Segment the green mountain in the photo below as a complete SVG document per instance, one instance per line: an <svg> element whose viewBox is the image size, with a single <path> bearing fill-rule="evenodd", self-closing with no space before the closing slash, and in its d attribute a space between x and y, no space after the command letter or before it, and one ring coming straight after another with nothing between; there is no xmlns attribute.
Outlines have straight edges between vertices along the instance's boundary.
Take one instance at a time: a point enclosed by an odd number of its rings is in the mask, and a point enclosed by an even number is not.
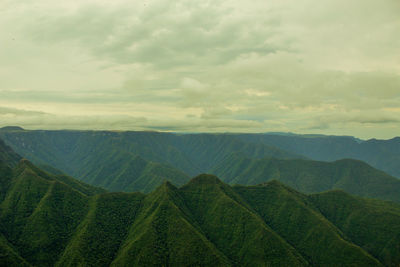
<svg viewBox="0 0 400 267"><path fill-rule="evenodd" d="M69 237L77 226L76 221L84 215L87 209L86 201L91 196L106 191L83 183L65 175L55 176L41 170L23 158L14 168L14 162L0 161L1 200L0 209L0 265L18 265L39 264L50 265L54 254L60 253ZM4 149L4 144L0 144L0 149Z"/></svg>
<svg viewBox="0 0 400 267"><path fill-rule="evenodd" d="M164 164L148 161L139 156L123 151L115 151L102 155L95 152L92 157L88 157L87 161L83 162L82 167L78 174L82 181L86 182L93 185L102 187L112 191L117 191L132 192L136 191L149 192L160 185L164 180L168 180L177 185L182 185L188 181L190 177L184 173L166 164Z"/></svg>
<svg viewBox="0 0 400 267"><path fill-rule="evenodd" d="M181 185L189 180L188 175L192 176L208 171L225 157L234 152L240 151L253 158L261 158L267 156L286 158L301 157L269 146L243 142L234 137L221 134L215 134L181 135L169 133L147 132L76 131L28 131L12 127L0 130L0 136L22 156L51 172L55 169L96 186L101 186L111 191L135 191L150 192L162 183L165 178L177 185Z"/></svg>
<svg viewBox="0 0 400 267"><path fill-rule="evenodd" d="M228 157L211 171L220 177L226 182L232 184L254 185L275 179L280 181L302 192L309 193L321 192L334 189L341 189L351 194L367 197L400 202L400 180L372 167L365 163L357 160L346 159L333 162L325 162L297 159L282 160L273 158L257 159L251 159L239 153L234 153Z"/></svg>
<svg viewBox="0 0 400 267"><path fill-rule="evenodd" d="M14 166L18 163L21 158L20 156L13 151L10 147L5 144L3 140L0 139L0 162L4 164L5 165Z"/></svg>
<svg viewBox="0 0 400 267"><path fill-rule="evenodd" d="M270 152L266 147L248 146L242 142L227 141L222 137L210 135L216 143L212 143L207 135L203 139L174 139L175 145L188 161L200 168L211 168L229 183L260 184L249 186L230 186L212 175L199 175L188 182L188 176L167 164L154 162L120 147L122 139L105 137L96 132L94 140L98 140L98 144L85 147L64 143L57 143L57 149L48 149L54 157L81 155L80 160L70 159L70 166L81 166L80 175L92 183L119 190L140 190L151 193L107 193L102 189L71 178L53 167L45 165L46 172L15 153L10 147L0 141L0 266L297 266L400 266L400 223L399 180L356 160L342 160L331 163L297 159L255 158ZM17 137L26 151L44 156L38 149L42 144ZM194 155L202 152L202 142L209 150L214 144L214 150L206 160L206 155ZM390 200L394 202L362 198L350 194ZM77 140L63 139L78 143L80 133L75 131ZM91 136L84 136L83 142L93 140ZM178 187L166 181L168 179L182 186ZM145 133L142 148L147 147ZM110 150L108 154L101 154L102 149ZM9 132L30 132L16 129ZM157 150L149 149L149 156ZM183 143L192 149L180 147ZM314 194L308 195L294 189ZM126 142L126 146L138 144ZM235 154L236 149L245 151Z"/></svg>
<svg viewBox="0 0 400 267"><path fill-rule="evenodd" d="M342 192L336 191L307 196L275 181L257 186L230 186L211 175L200 175L179 189L167 181L151 193L106 193L91 195L85 194L76 188L55 180L49 180L37 174L29 163L23 161L16 169L12 184L0 206L0 265L12 264L18 266L217 266L306 266L310 265L357 266L394 266L399 264L400 205L390 202L376 201L354 197Z"/></svg>
<svg viewBox="0 0 400 267"><path fill-rule="evenodd" d="M282 140L279 138L301 138L314 141L318 144L325 144L323 140L331 140L333 144L340 143L336 151L332 149L332 154L339 155L341 148L354 142L359 143L363 141L348 137L329 137L317 135L308 135L300 137L296 135L228 134L180 134L153 132L70 131L28 131L14 127L0 130L0 135L21 154L46 170L55 174L65 173L93 186L99 186L111 191L122 191L126 192L139 191L146 193L153 191L167 179L178 187L189 181L189 177L201 173L212 173L222 178L223 181L232 184L253 185L276 179L302 192L313 193L334 189L342 189L350 194L400 202L400 181L359 161L346 159L329 163L302 159L295 155L264 144L268 140ZM15 162L19 156L15 155L7 160ZM304 146L302 152L308 148Z"/></svg>
<svg viewBox="0 0 400 267"><path fill-rule="evenodd" d="M364 250L354 243L345 235L331 222L324 217L314 206L307 196L299 193L294 190L287 187L274 180L262 186L253 186L249 187L239 186L235 187L234 190L240 194L271 228L299 251L312 266L348 266L353 264L359 266L380 265L372 256L368 254L369 250Z"/></svg>
<svg viewBox="0 0 400 267"><path fill-rule="evenodd" d="M334 161L346 158L351 158L364 161L376 168L380 169L393 176L400 178L400 136L389 140L383 140L371 139L366 141L347 136L304 135L286 134L287 135L272 133L270 134L246 134L234 135L239 139L245 142L270 145L294 153L302 155L310 159L324 161Z"/></svg>
<svg viewBox="0 0 400 267"><path fill-rule="evenodd" d="M398 206L393 203L367 199L363 199L349 195L341 191L331 191L313 195L309 197L319 211L329 220L333 223L349 238L355 243L388 266L398 266L400 261L400 215Z"/></svg>
<svg viewBox="0 0 400 267"><path fill-rule="evenodd" d="M2 197L0 201L0 266L206 266L306 266L310 265L361 266L395 266L400 264L400 205L390 202L358 198L337 190L313 195L304 195L274 180L257 186L230 186L211 175L201 175L179 188L166 181L150 194L136 193L106 193L101 189L90 186L64 175L53 175L38 168L24 158L16 164L8 159L15 157L15 153L1 143L6 160L1 160Z"/></svg>

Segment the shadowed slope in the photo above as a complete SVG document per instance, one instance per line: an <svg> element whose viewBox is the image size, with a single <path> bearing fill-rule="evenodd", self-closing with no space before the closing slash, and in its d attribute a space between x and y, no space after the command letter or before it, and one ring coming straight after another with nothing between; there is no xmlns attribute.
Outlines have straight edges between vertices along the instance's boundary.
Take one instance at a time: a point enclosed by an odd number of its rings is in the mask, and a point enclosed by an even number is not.
<svg viewBox="0 0 400 267"><path fill-rule="evenodd" d="M175 187L168 183L165 183L154 192L148 195L144 201L140 214L132 226L129 234L112 265L117 266L150 266L229 266L229 260L200 232L195 223L190 216Z"/></svg>
<svg viewBox="0 0 400 267"><path fill-rule="evenodd" d="M388 140L382 140L372 139L365 141L348 136L335 136L313 135L287 135L265 134L243 134L235 136L246 142L271 145L281 149L302 155L313 160L328 161L333 161L348 158L358 159L366 162L375 168L380 169L391 175L400 178L400 137L396 137Z"/></svg>
<svg viewBox="0 0 400 267"><path fill-rule="evenodd" d="M0 139L0 162L8 166L13 167L18 163L21 158L20 156L13 151L10 147L5 144L3 140Z"/></svg>
<svg viewBox="0 0 400 267"><path fill-rule="evenodd" d="M160 185L165 178L180 186L189 180L187 174L192 176L208 171L226 156L234 152L241 151L250 157L259 158L270 156L281 158L298 158L302 157L273 147L261 144L250 144L228 135L216 134L181 135L169 133L147 132L77 131L0 131L0 136L19 153L39 165L49 165L90 184L103 187L113 191L135 191L150 192ZM165 174L160 177L160 173Z"/></svg>
<svg viewBox="0 0 400 267"><path fill-rule="evenodd" d="M275 233L262 221L260 217L253 213L248 205L227 185L222 183L217 177L209 175L200 175L192 180L180 190L188 206L204 231L212 242L226 255L231 259L233 264L243 266L251 262L254 266L283 265L307 265L307 263L300 254Z"/></svg>
<svg viewBox="0 0 400 267"><path fill-rule="evenodd" d="M360 248L348 241L338 229L315 209L305 196L291 189L276 181L272 181L262 186L250 186L252 187L237 186L233 189L240 194L254 209L264 220L269 226L298 250L313 265L319 265L324 266L328 265L345 266L353 265L366 266L378 266L380 263Z"/></svg>
<svg viewBox="0 0 400 267"><path fill-rule="evenodd" d="M366 163L356 160L347 159L330 163L306 160L283 160L271 158L259 159L251 159L246 157L241 154L235 153L226 158L222 163L212 171L219 176L225 181L232 184L252 185L262 183L274 179L278 180L302 192L309 193L314 193L334 189L342 189L349 193L366 197L376 198L400 202L400 180L388 175L383 172L373 168Z"/></svg>
<svg viewBox="0 0 400 267"><path fill-rule="evenodd" d="M127 233L135 218L141 205L144 195L139 193L133 193L129 194L123 193L111 193L109 194L104 194L93 197L90 202L90 209L85 218L78 227L73 237L70 241L57 264L57 266L109 266L113 260L120 246L126 237Z"/></svg>
<svg viewBox="0 0 400 267"><path fill-rule="evenodd" d="M393 203L376 200L363 199L349 195L341 191L332 191L319 194L311 195L310 199L316 206L323 215L333 223L355 243L373 255L383 263L389 266L398 266L400 263L400 206Z"/></svg>
<svg viewBox="0 0 400 267"><path fill-rule="evenodd" d="M0 265L3 266L32 266L26 262L15 250L10 243L6 240L4 236L0 234Z"/></svg>
<svg viewBox="0 0 400 267"><path fill-rule="evenodd" d="M76 189L57 180L43 172L43 173L26 160L22 160L15 170L15 175L11 181L11 185L4 200L0 206L0 221L2 232L8 240L20 251L20 255L31 263L43 266L50 266L54 264L56 257L64 248L79 222L87 211L87 196Z"/></svg>

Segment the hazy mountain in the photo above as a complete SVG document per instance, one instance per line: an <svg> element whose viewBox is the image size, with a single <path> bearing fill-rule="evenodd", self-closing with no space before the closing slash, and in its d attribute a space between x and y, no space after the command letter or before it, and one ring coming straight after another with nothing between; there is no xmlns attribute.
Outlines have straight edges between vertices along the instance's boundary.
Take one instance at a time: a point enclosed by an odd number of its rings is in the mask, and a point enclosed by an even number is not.
<svg viewBox="0 0 400 267"><path fill-rule="evenodd" d="M293 159L285 160L272 158L258 159L251 159L239 153L235 153L223 159L225 160L214 168L212 172L228 183L233 184L253 185L262 183L271 180L278 180L302 192L309 193L313 193L336 189L341 189L351 194L367 197L375 198L400 202L400 180L372 167L361 161L349 159L345 159L333 162L325 162L297 159Z"/></svg>
<svg viewBox="0 0 400 267"><path fill-rule="evenodd" d="M365 141L347 136L302 135L262 134L241 134L235 136L243 141L253 143L260 143L277 147L294 153L303 155L310 159L326 161L333 161L346 158L351 158L364 161L374 167L382 170L396 177L400 177L400 136L389 140L379 140L373 139Z"/></svg>
<svg viewBox="0 0 400 267"><path fill-rule="evenodd" d="M20 156L13 151L10 147L5 144L3 140L0 139L0 162L1 162L6 165L13 166L14 166L18 163L21 158Z"/></svg>
<svg viewBox="0 0 400 267"><path fill-rule="evenodd" d="M181 185L189 180L189 175L193 176L208 171L229 154L239 151L253 158L261 158L267 156L272 156L282 158L290 158L301 157L270 146L246 143L234 137L226 135L196 134L180 135L168 133L148 132L121 132L99 131L27 131L13 128L0 130L0 136L20 154L26 158L52 172L56 169L90 184L103 187L112 191L137 191L148 192L154 189L167 179L177 185Z"/></svg>

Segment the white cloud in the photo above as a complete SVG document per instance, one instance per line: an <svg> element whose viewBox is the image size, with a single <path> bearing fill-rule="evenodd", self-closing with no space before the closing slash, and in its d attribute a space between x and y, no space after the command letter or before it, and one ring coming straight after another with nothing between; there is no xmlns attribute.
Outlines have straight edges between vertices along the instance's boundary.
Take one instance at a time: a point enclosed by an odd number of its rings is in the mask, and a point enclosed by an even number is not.
<svg viewBox="0 0 400 267"><path fill-rule="evenodd" d="M3 123L27 125L33 128L57 128L61 126L73 128L108 128L141 129L145 128L190 131L304 131L356 135L362 137L391 137L400 131L399 121L395 119L400 113L400 38L398 39L400 3L396 0L319 1L315 0L229 1L174 1L158 0L135 2L122 0L114 1L102 1L94 0L58 2L48 0L28 1L4 1L0 1L0 105L11 110L32 110L31 116L19 112L0 114Z"/></svg>

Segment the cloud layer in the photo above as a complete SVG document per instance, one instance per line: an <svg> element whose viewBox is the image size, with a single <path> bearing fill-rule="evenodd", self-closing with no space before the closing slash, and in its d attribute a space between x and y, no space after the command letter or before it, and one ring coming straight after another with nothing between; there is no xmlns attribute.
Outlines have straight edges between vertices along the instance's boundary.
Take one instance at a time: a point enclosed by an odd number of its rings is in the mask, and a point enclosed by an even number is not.
<svg viewBox="0 0 400 267"><path fill-rule="evenodd" d="M288 131L306 133L346 134L366 138L372 137L387 138L398 135L400 130L400 40L397 36L400 31L400 2L393 0L319 1L315 0L227 1L150 0L146 1L103 1L95 0L59 2L44 0L3 1L0 7L0 126L17 124L32 129L42 128L107 129L136 130L149 129L178 131L241 132Z"/></svg>

